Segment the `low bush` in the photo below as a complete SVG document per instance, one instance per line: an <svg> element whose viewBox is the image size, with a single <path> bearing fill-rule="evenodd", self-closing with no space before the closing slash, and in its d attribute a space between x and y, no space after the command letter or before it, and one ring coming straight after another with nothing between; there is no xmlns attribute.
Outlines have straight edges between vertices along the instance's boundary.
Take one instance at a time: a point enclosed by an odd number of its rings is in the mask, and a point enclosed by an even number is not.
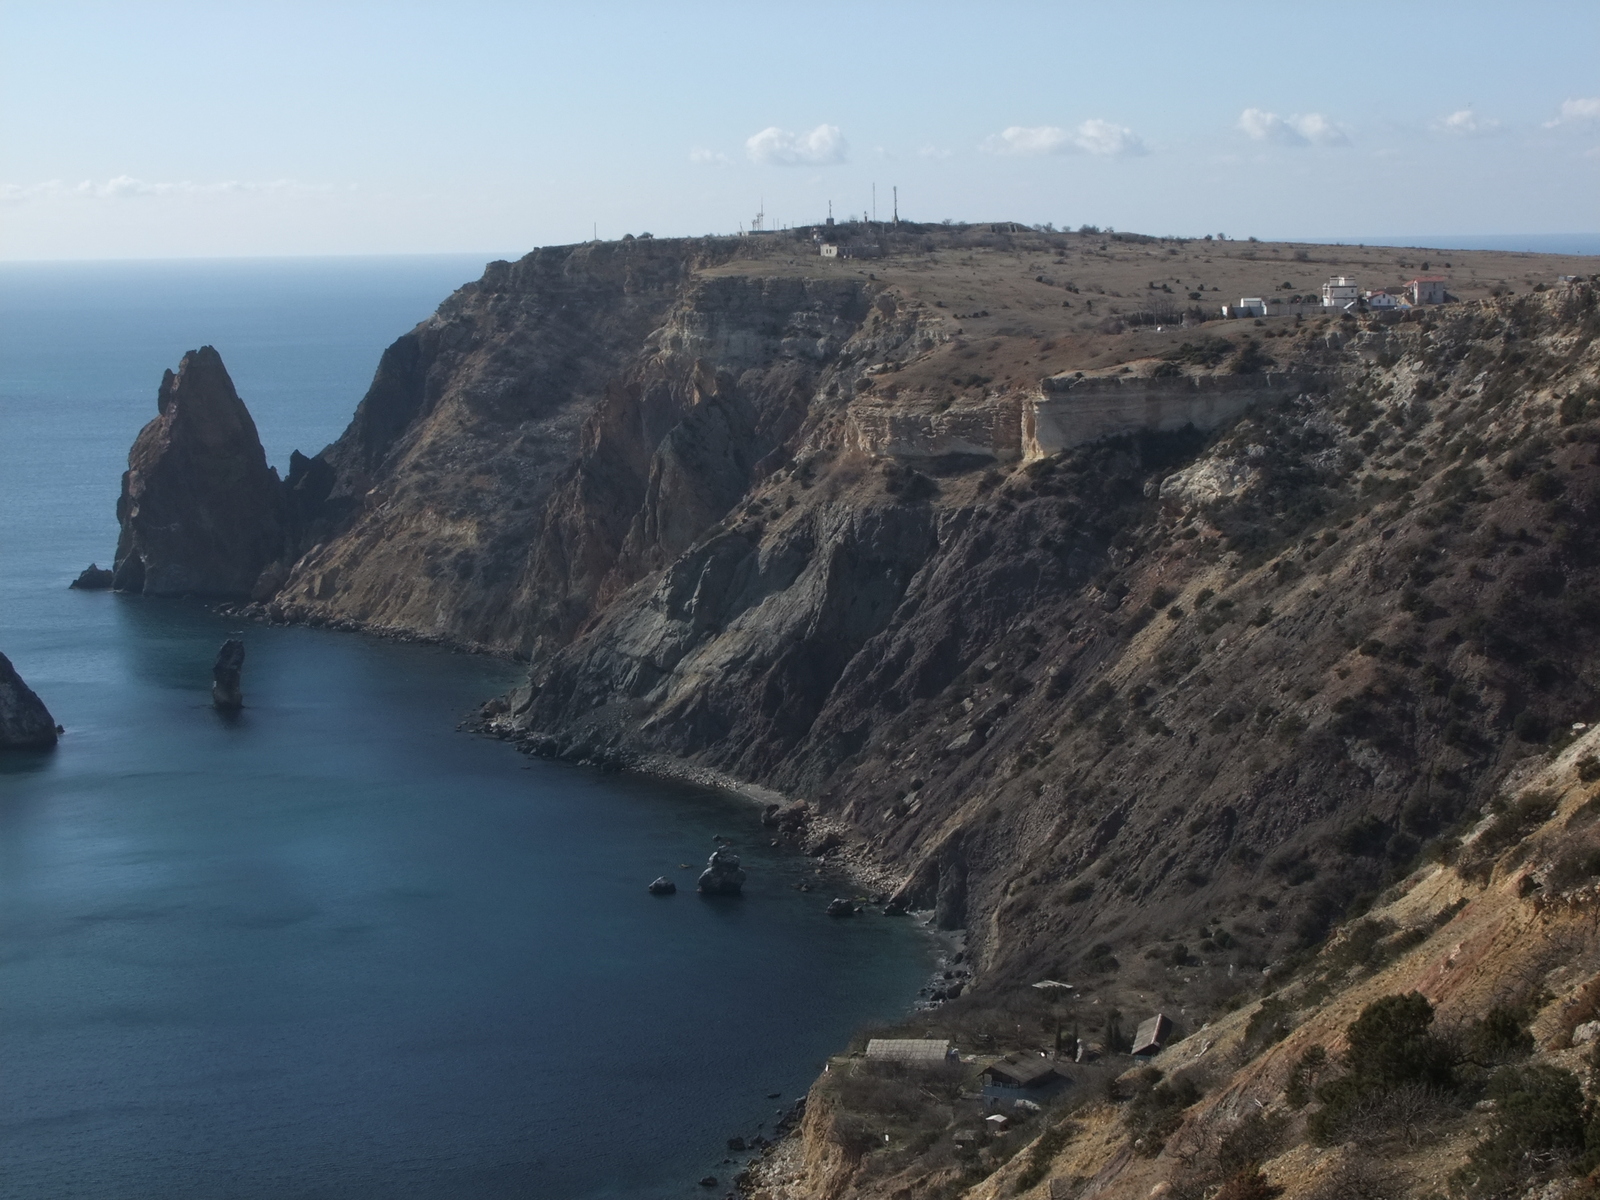
<svg viewBox="0 0 1600 1200"><path fill-rule="evenodd" d="M1470 1150L1467 1163L1450 1177L1454 1189L1470 1197L1490 1197L1518 1193L1531 1183L1550 1177L1559 1169L1581 1158L1593 1139L1586 1137L1583 1093L1575 1076L1568 1071L1546 1065L1504 1066L1490 1079L1488 1095L1494 1102L1491 1132Z"/></svg>
<svg viewBox="0 0 1600 1200"><path fill-rule="evenodd" d="M1384 997L1367 1006L1346 1032L1348 1047L1341 1059L1342 1073L1315 1089L1321 1106L1308 1120L1307 1133L1315 1143L1328 1146L1344 1140L1358 1129L1380 1135L1388 1129L1412 1136L1413 1131L1442 1115L1446 1102L1457 1086L1455 1047L1433 1032L1434 1009L1424 996L1414 993Z"/></svg>

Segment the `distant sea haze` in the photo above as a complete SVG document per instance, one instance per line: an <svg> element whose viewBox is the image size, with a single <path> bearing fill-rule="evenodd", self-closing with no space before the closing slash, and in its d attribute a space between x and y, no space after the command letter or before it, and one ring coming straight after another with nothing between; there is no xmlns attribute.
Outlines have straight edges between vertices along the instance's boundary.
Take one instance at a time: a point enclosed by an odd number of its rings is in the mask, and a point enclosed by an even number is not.
<svg viewBox="0 0 1600 1200"><path fill-rule="evenodd" d="M1438 250L1489 250L1574 255L1600 255L1600 233L1565 233L1561 234L1536 234L1438 235L1433 234L1338 237L1284 238L1280 240L1327 244L1385 246Z"/></svg>

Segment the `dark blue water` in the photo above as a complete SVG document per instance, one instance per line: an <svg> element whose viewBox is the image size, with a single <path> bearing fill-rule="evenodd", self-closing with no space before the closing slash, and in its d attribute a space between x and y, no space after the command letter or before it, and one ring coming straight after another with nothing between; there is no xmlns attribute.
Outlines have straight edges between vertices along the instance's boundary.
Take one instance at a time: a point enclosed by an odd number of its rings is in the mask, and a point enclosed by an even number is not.
<svg viewBox="0 0 1600 1200"><path fill-rule="evenodd" d="M662 1197L704 1194L693 1181L720 1166L724 1138L766 1128L856 1025L904 1010L928 967L926 945L905 921L826 919L827 893L794 890L810 865L769 852L750 805L719 794L543 763L454 730L460 714L513 677L505 663L347 635L247 626L246 712L229 722L208 708L209 661L236 626L198 605L64 590L75 571L113 548L116 483L134 432L152 413L160 371L201 341L221 349L276 461L337 435L386 343L482 267L476 260L0 267L0 645L69 731L55 753L7 757L0 766L0 1196L231 1198ZM734 837L753 875L744 899L714 903L687 890L716 833ZM643 886L664 872L686 891L653 899Z"/></svg>

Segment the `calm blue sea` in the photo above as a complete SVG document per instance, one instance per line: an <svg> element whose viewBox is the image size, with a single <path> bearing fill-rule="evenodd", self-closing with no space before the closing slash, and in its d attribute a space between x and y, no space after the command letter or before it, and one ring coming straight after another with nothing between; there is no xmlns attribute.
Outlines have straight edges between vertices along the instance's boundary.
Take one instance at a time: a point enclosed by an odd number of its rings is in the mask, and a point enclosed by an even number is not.
<svg viewBox="0 0 1600 1200"><path fill-rule="evenodd" d="M339 434L386 344L482 268L479 259L0 265L0 645L68 730L56 752L0 760L0 1196L257 1200L500 1197L636 1200L707 1194L694 1182L709 1171L725 1182L724 1139L765 1130L855 1027L905 1010L930 965L928 945L904 919L828 920L828 890L796 891L812 865L768 850L751 806L716 793L539 762L454 729L462 713L512 680L505 663L345 634L245 627L247 710L230 722L208 707L209 665L221 640L241 630L199 605L66 590L79 568L112 555L118 482L133 435L153 413L161 370L202 342L219 347L280 468L293 448L314 451ZM691 889L716 834L734 837L752 873L745 898L711 902ZM686 889L670 899L649 897L644 885L664 872Z"/></svg>

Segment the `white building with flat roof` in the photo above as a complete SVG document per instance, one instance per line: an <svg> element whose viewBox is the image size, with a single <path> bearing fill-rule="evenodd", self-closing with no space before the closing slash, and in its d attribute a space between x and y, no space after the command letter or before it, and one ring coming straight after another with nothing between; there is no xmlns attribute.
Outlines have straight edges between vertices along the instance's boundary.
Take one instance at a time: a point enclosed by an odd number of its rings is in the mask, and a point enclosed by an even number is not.
<svg viewBox="0 0 1600 1200"><path fill-rule="evenodd" d="M1360 298L1360 290L1354 277L1340 275L1329 279L1322 287L1322 308L1343 310L1357 303Z"/></svg>

